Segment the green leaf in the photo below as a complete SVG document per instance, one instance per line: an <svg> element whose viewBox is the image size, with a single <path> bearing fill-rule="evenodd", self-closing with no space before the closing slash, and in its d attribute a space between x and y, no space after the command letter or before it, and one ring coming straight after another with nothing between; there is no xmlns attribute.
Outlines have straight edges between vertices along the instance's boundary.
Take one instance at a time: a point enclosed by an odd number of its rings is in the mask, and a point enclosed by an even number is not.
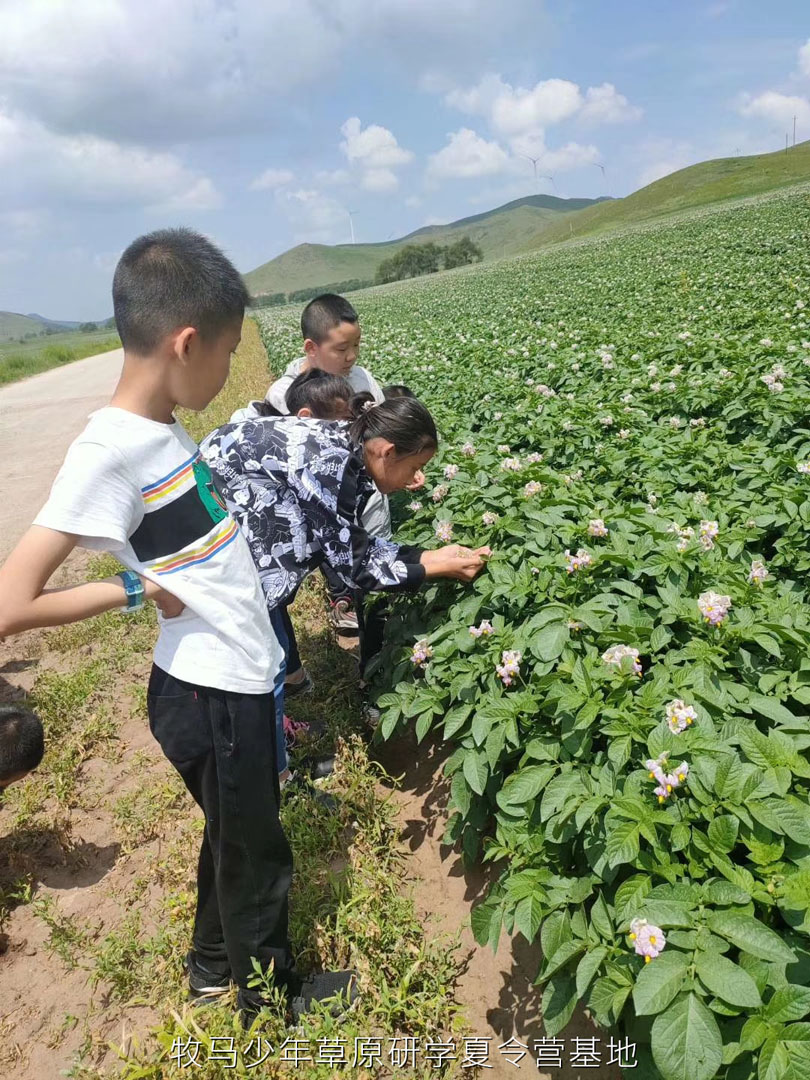
<svg viewBox="0 0 810 1080"><path fill-rule="evenodd" d="M654 629L650 637L650 650L653 652L658 652L666 646L672 638L672 633L665 625L657 625Z"/></svg>
<svg viewBox="0 0 810 1080"><path fill-rule="evenodd" d="M639 828L633 821L618 821L610 830L608 834L605 848L610 868L630 862L639 855Z"/></svg>
<svg viewBox="0 0 810 1080"><path fill-rule="evenodd" d="M712 912L708 919L708 925L711 930L746 952L761 959L777 963L795 962L797 958L793 950L787 946L775 932L753 917L731 910Z"/></svg>
<svg viewBox="0 0 810 1080"><path fill-rule="evenodd" d="M498 804L503 807L523 805L536 797L558 770L555 765L532 765L519 770L508 778L496 797Z"/></svg>
<svg viewBox="0 0 810 1080"><path fill-rule="evenodd" d="M593 927L602 938L613 939L614 932L608 909L603 896L600 894L592 906L590 912L590 919Z"/></svg>
<svg viewBox="0 0 810 1080"><path fill-rule="evenodd" d="M630 918L634 917L639 906L649 894L653 886L650 877L645 874L636 874L624 881L616 890L614 901L614 909L617 920L621 923L628 923Z"/></svg>
<svg viewBox="0 0 810 1080"><path fill-rule="evenodd" d="M446 714L444 722L444 737L448 739L455 735L465 723L472 711L472 704L464 704L453 708Z"/></svg>
<svg viewBox="0 0 810 1080"><path fill-rule="evenodd" d="M567 621L548 624L532 636L530 640L530 649L539 660L548 662L555 660L561 655L564 647L569 638L570 634Z"/></svg>
<svg viewBox="0 0 810 1080"><path fill-rule="evenodd" d="M664 1080L712 1080L722 1064L722 1039L715 1017L695 994L689 993L677 998L665 1012L657 1017L652 1026L651 1034L653 1059Z"/></svg>
<svg viewBox="0 0 810 1080"><path fill-rule="evenodd" d="M535 895L525 897L519 902L515 910L515 929L524 936L529 943L533 941L541 924L544 910L543 905L539 897Z"/></svg>
<svg viewBox="0 0 810 1080"><path fill-rule="evenodd" d="M583 998L589 986L608 954L607 946L599 945L587 951L581 959L576 972L576 987L578 997Z"/></svg>
<svg viewBox="0 0 810 1080"><path fill-rule="evenodd" d="M810 988L788 983L787 987L777 990L765 1008L763 1015L764 1019L771 1023L788 1023L800 1020L810 1012Z"/></svg>
<svg viewBox="0 0 810 1080"><path fill-rule="evenodd" d="M433 713L424 713L418 718L415 728L416 737L418 743L421 743L428 732L429 731L433 721Z"/></svg>
<svg viewBox="0 0 810 1080"><path fill-rule="evenodd" d="M586 946L586 942L581 939L571 939L562 943L553 955L547 961L541 976L535 981L539 984L546 981L558 972L561 968L565 966L575 957L582 953Z"/></svg>
<svg viewBox="0 0 810 1080"><path fill-rule="evenodd" d="M756 1009L761 1005L761 998L753 978L742 968L719 953L711 951L698 953L696 959L696 971L701 980L710 991L728 1003L741 1008Z"/></svg>
<svg viewBox="0 0 810 1080"><path fill-rule="evenodd" d="M670 846L673 851L681 851L689 844L691 833L689 826L683 823L678 823L673 828L670 834Z"/></svg>
<svg viewBox="0 0 810 1080"><path fill-rule="evenodd" d="M736 844L739 830L739 820L731 815L722 815L712 820L708 828L708 837L713 847L722 852L730 852Z"/></svg>
<svg viewBox="0 0 810 1080"><path fill-rule="evenodd" d="M463 772L469 785L476 794L483 795L488 775L488 764L484 753L469 751L464 759Z"/></svg>
<svg viewBox="0 0 810 1080"><path fill-rule="evenodd" d="M643 967L638 976L633 991L633 1001L636 1015L654 1015L664 1011L682 989L688 970L688 963L685 954L674 949L665 951L659 956Z"/></svg>
<svg viewBox="0 0 810 1080"><path fill-rule="evenodd" d="M542 998L542 1009L543 1023L546 1034L553 1037L565 1028L570 1020L577 1002L577 994L575 981L573 976L569 974L558 974L549 981Z"/></svg>
<svg viewBox="0 0 810 1080"><path fill-rule="evenodd" d="M740 1046L742 1050L750 1051L755 1050L761 1046L769 1036L772 1030L760 1017L756 1016L750 1018L743 1026L740 1036Z"/></svg>
<svg viewBox="0 0 810 1080"><path fill-rule="evenodd" d="M496 912L496 906L490 902L485 902L473 907L470 915L472 932L475 939L480 945L485 945L489 939L491 926Z"/></svg>

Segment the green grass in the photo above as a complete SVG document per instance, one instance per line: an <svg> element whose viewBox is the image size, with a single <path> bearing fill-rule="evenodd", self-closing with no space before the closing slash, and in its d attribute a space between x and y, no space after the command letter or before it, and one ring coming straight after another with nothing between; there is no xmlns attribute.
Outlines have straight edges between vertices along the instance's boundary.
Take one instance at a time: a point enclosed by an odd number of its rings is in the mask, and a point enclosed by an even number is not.
<svg viewBox="0 0 810 1080"><path fill-rule="evenodd" d="M538 235L549 222L589 204L593 200L563 200L547 196L531 196L492 210L442 226L426 227L397 240L382 243L331 245L301 244L244 276L248 286L255 293L290 292L300 288L318 286L355 278L372 281L381 262L409 243L432 241L440 245L453 242L466 235L482 248L486 260L500 258L523 251L527 239Z"/></svg>
<svg viewBox="0 0 810 1080"><path fill-rule="evenodd" d="M537 241L527 241L524 251L577 237L596 235L695 208L739 198L752 196L806 181L810 178L810 140L799 144L785 154L784 150L769 154L718 159L700 163L673 173L624 198L598 204L566 217L565 221L551 222L540 234Z"/></svg>
<svg viewBox="0 0 810 1080"><path fill-rule="evenodd" d="M90 356L106 352L120 347L120 339L110 330L89 333L67 332L34 339L26 343L12 342L0 343L0 386Z"/></svg>

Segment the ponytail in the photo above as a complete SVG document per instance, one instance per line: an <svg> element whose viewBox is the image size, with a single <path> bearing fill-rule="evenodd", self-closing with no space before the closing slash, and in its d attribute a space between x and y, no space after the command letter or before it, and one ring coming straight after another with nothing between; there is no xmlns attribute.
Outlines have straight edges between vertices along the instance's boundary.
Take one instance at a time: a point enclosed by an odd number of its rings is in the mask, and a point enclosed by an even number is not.
<svg viewBox="0 0 810 1080"><path fill-rule="evenodd" d="M352 398L351 409L356 418L350 430L351 440L359 446L370 440L378 437L392 443L398 456L409 456L419 454L427 450L434 451L438 448L438 436L434 421L426 407L416 398L398 397L375 405L372 395L360 394Z"/></svg>

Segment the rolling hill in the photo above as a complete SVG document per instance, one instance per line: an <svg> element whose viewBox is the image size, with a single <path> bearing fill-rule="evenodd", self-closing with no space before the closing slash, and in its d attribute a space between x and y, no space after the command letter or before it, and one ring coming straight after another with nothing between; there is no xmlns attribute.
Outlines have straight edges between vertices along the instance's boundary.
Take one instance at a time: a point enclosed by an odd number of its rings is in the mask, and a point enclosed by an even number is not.
<svg viewBox="0 0 810 1080"><path fill-rule="evenodd" d="M77 331L82 323L75 321L66 321L54 320L32 313L24 315L19 313L4 311L0 311L0 343L6 343L20 340L29 336L38 336L47 330L51 333L63 333ZM97 325L101 328L104 324L104 320L98 320Z"/></svg>
<svg viewBox="0 0 810 1080"><path fill-rule="evenodd" d="M528 238L523 250L527 251L575 237L582 237L604 233L689 209L742 197L747 197L810 180L810 140L788 150L768 154L710 160L688 167L666 176L622 199L615 199L585 208L563 220L548 222L538 238Z"/></svg>
<svg viewBox="0 0 810 1080"><path fill-rule="evenodd" d="M245 281L254 294L292 291L356 278L372 280L380 263L406 244L432 241L440 244L448 244L466 235L481 247L487 261L523 251L527 241L537 237L550 222L594 205L599 200L583 199L562 199L546 195L531 195L508 203L500 207L447 224L423 227L399 239L381 243L335 245L303 244L293 248L245 275Z"/></svg>
<svg viewBox="0 0 810 1080"><path fill-rule="evenodd" d="M810 180L810 140L788 150L768 154L710 160L679 170L621 199L560 199L547 195L528 196L495 209L441 226L427 226L399 239L383 243L331 246L302 243L245 275L246 282L253 293L291 292L350 279L372 279L380 262L408 243L434 241L443 245L468 234L482 249L486 260L522 253L574 238L596 235L713 203L755 195Z"/></svg>

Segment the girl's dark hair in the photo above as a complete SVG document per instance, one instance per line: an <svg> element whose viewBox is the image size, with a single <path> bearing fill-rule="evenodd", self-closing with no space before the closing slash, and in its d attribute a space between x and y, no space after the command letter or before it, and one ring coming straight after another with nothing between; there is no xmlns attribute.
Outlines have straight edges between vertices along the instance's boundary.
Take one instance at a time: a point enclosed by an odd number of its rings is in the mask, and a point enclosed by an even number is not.
<svg viewBox="0 0 810 1080"><path fill-rule="evenodd" d="M382 388L382 392L385 400L390 400L396 398L415 398L416 396L410 388L403 384L389 384Z"/></svg>
<svg viewBox="0 0 810 1080"><path fill-rule="evenodd" d="M320 369L311 369L297 376L288 389L285 398L286 404L290 414L295 415L303 407L310 408L314 418L327 420L336 419L338 402L350 403L353 396L353 389L346 378L330 374Z"/></svg>
<svg viewBox="0 0 810 1080"><path fill-rule="evenodd" d="M352 441L360 445L373 438L380 437L393 444L398 455L411 456L429 450L435 451L438 446L438 435L432 416L424 405L416 398L400 397L385 401L381 404L372 404L367 408L362 407L373 397L363 394L352 399L351 412L357 416L350 430ZM361 406L359 415L355 412L359 397L368 399Z"/></svg>

